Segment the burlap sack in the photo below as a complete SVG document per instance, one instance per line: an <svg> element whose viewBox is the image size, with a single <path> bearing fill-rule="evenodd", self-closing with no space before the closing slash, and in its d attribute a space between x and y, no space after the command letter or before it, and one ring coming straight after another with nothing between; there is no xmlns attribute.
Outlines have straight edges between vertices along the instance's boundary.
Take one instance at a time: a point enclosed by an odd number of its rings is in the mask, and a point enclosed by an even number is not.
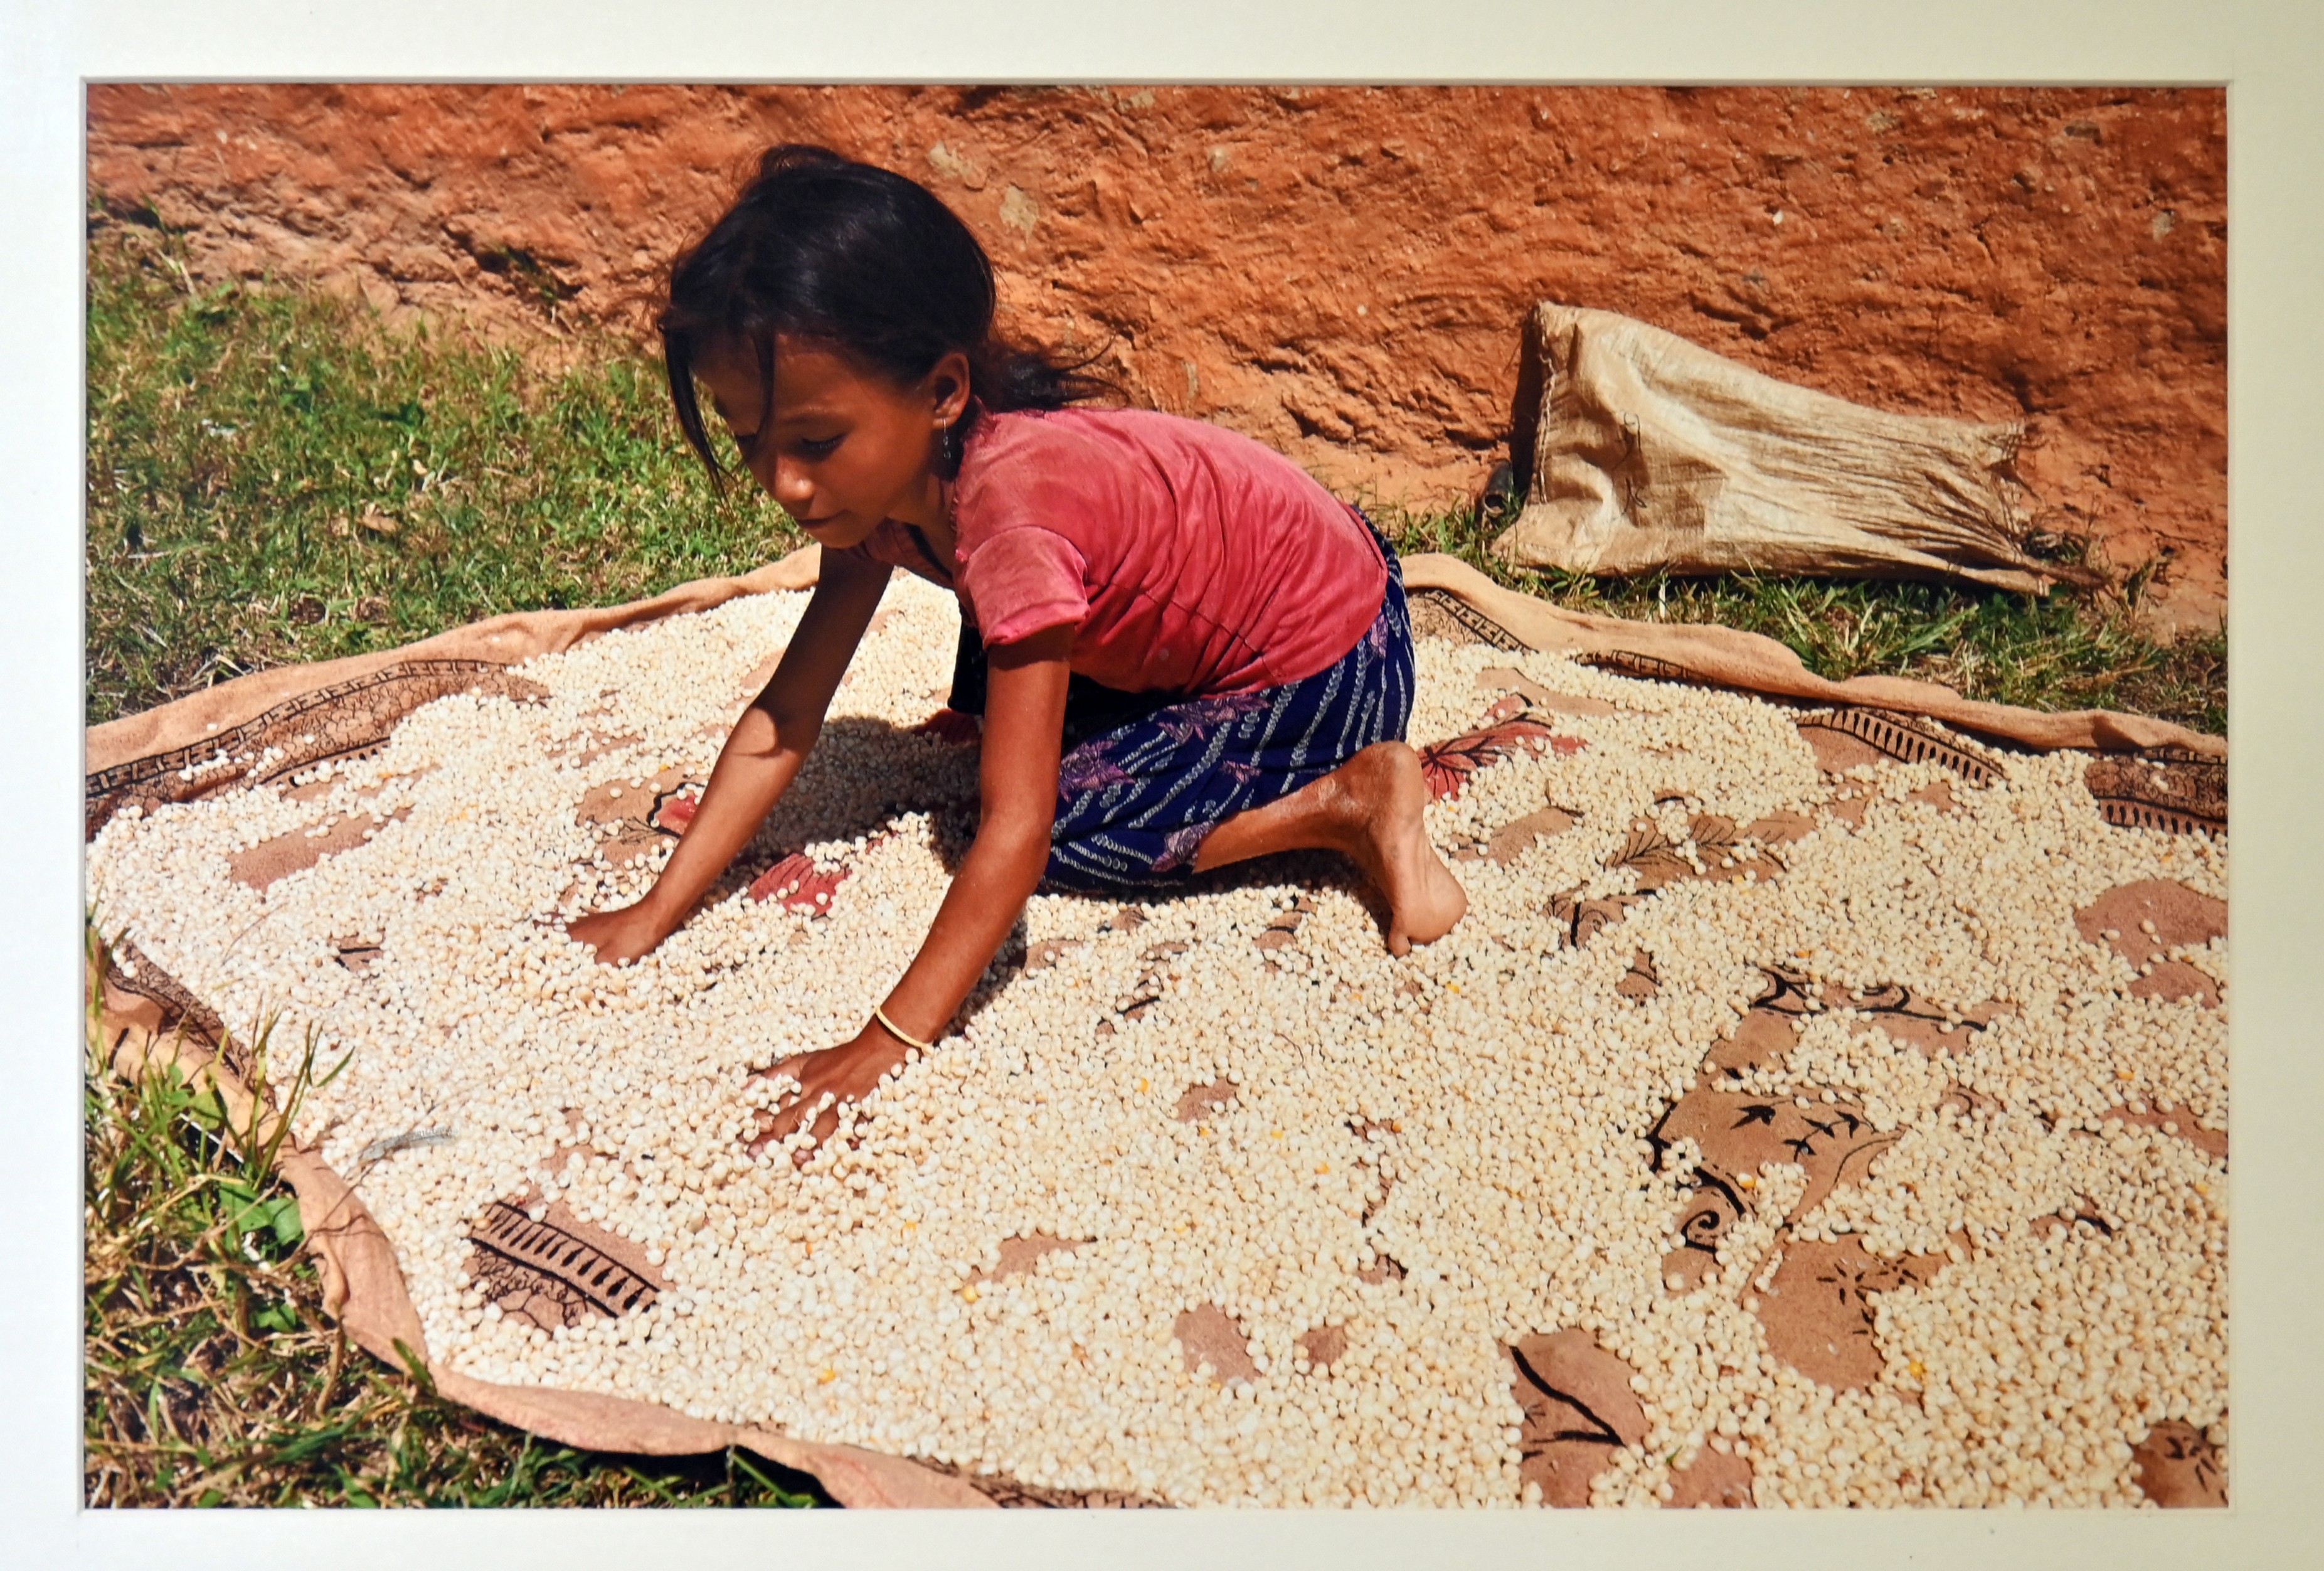
<svg viewBox="0 0 2324 1571"><path fill-rule="evenodd" d="M813 547L743 578L701 581L620 608L504 615L382 654L254 674L87 734L88 834L125 804L189 800L370 750L420 705L452 692L523 686L507 667L610 630L713 606L740 595L810 587L819 565ZM1900 758L1950 747L1940 737L1882 721L1877 712L1934 716L1965 731L2035 749L2135 750L2170 764L2092 762L2091 786L2113 821L2223 829L2225 741L2152 719L2093 711L2058 716L1968 701L1941 687L1886 678L1832 683L1808 674L1787 649L1766 639L1722 628L1659 626L1576 615L1498 587L1452 558L1422 555L1406 559L1417 630L1508 647L1563 652L1628 675L1716 683L1837 707L1816 722ZM705 1421L652 1403L553 1389L493 1384L434 1364L392 1244L347 1182L313 1152L287 1147L281 1160L325 1279L327 1303L354 1341L390 1362L415 1359L452 1400L567 1445L615 1452L678 1455L737 1445L814 1474L845 1505L1143 1504L1138 1498L1068 1497L1003 1479L970 1478L856 1447L804 1442L764 1428ZM130 1076L165 1058L221 1086L243 1120L249 1096L231 1061L220 1058L221 1022L157 967L130 954L106 957L99 1025L110 1062ZM1527 1356L1553 1362L1570 1351L1544 1344Z"/></svg>
<svg viewBox="0 0 2324 1571"><path fill-rule="evenodd" d="M1516 564L1611 575L1735 571L1920 578L1961 578L1997 588L2042 593L2061 571L2028 557L2018 544L2024 532L2010 469L2023 428L1887 413L1772 379L1638 320L1603 311L1544 302L1530 318L1528 351L1542 381L1527 504L1493 549Z"/></svg>

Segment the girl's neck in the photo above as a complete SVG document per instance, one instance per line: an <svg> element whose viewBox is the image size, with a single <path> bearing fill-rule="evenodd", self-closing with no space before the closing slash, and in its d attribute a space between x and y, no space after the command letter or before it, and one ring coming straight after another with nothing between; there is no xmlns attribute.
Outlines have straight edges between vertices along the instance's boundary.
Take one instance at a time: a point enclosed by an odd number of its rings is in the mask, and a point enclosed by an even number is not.
<svg viewBox="0 0 2324 1571"><path fill-rule="evenodd" d="M936 477L936 502L932 515L918 526L933 552L949 568L954 559L957 539L952 518L953 482Z"/></svg>

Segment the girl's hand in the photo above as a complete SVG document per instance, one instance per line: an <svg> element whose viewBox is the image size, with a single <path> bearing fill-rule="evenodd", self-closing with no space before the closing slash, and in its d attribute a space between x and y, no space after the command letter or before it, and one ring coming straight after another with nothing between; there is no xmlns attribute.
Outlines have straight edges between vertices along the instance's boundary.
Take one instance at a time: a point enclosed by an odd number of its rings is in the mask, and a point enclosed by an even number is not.
<svg viewBox="0 0 2324 1571"><path fill-rule="evenodd" d="M804 1166L817 1147L836 1129L838 1105L857 1103L876 1088L882 1076L904 1067L909 1050L874 1023L866 1026L853 1040L838 1047L787 1058L761 1073L769 1077L788 1075L799 1081L800 1090L779 1110L760 1113L761 1131L745 1147L753 1157L768 1146L778 1144L813 1116L812 1142L794 1155L794 1163ZM834 1106L816 1111L826 1092L834 1098Z"/></svg>
<svg viewBox="0 0 2324 1571"><path fill-rule="evenodd" d="M659 946L671 931L643 901L626 907L584 915L567 924L567 936L592 947L599 964L624 964L642 957Z"/></svg>
<svg viewBox="0 0 2324 1571"><path fill-rule="evenodd" d="M981 775L981 817L978 833L939 908L927 939L883 1006L905 1030L927 1029L933 1040L965 999L1022 910L1046 867L1054 816L1072 628L1062 624L992 651ZM875 1086L882 1074L905 1063L907 1048L875 1021L842 1047L787 1059L766 1073L787 1071L801 1080L802 1093L770 1116L747 1148L752 1154L803 1126L812 1115L811 1137L818 1144L837 1127L835 1110L815 1111L826 1091L838 1103L857 1102Z"/></svg>
<svg viewBox="0 0 2324 1571"><path fill-rule="evenodd" d="M773 675L732 730L686 830L648 895L630 907L586 915L567 925L567 934L594 948L600 963L622 963L642 957L675 931L754 834L797 774L816 742L825 712L881 599L890 568L835 553L825 558L818 587Z"/></svg>

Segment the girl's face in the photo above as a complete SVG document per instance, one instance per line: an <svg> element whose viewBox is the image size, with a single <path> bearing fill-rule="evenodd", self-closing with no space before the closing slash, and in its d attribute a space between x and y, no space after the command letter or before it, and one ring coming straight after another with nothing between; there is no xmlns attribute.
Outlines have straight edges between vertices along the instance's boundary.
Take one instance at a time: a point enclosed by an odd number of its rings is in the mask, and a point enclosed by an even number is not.
<svg viewBox="0 0 2324 1571"><path fill-rule="evenodd" d="M696 374L733 434L752 476L815 540L842 550L859 543L885 519L927 527L940 522L944 494L934 465L939 434L964 411L969 391L968 361L958 351L945 356L918 384L905 388L839 350L785 337L777 337L771 414L761 430L762 386L755 355L747 346L718 345L698 361Z"/></svg>

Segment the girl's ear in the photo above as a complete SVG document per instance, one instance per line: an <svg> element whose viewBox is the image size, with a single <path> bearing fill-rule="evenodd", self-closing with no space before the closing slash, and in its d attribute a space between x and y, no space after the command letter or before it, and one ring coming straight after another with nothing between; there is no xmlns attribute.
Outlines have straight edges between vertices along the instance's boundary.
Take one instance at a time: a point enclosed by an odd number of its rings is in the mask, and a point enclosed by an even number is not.
<svg viewBox="0 0 2324 1571"><path fill-rule="evenodd" d="M971 389L970 364L964 353L956 350L948 353L938 361L930 372L926 384L932 401L932 413L936 425L948 427L957 421L965 410Z"/></svg>

